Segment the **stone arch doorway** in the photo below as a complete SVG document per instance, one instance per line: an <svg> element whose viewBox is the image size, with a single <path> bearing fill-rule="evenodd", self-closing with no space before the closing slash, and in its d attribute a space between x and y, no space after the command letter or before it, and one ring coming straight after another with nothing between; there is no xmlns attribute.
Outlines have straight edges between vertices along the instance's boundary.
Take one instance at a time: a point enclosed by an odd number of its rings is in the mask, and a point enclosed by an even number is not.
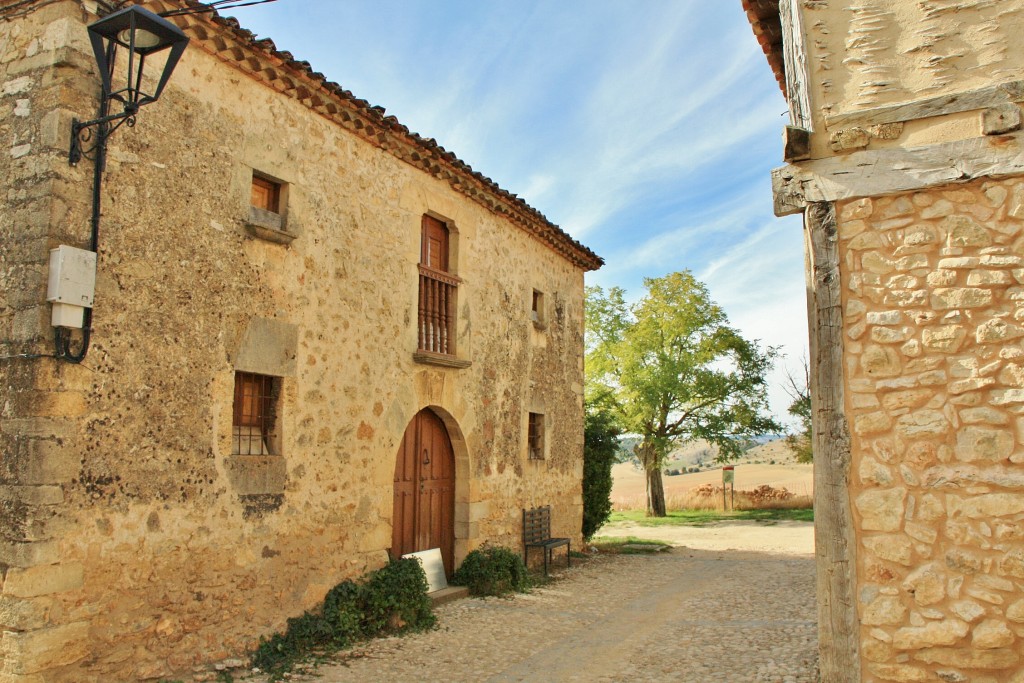
<svg viewBox="0 0 1024 683"><path fill-rule="evenodd" d="M407 427L397 453L394 480L393 527L391 552L394 557L431 548L440 548L447 576L454 572L455 468L455 456L449 432L440 417L427 407L415 415Z"/></svg>

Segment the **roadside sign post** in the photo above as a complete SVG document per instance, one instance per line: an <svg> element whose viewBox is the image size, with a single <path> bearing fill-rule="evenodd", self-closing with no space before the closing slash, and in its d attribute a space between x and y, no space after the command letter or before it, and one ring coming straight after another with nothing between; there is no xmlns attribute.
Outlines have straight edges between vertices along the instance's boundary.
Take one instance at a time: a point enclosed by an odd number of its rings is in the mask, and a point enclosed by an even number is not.
<svg viewBox="0 0 1024 683"><path fill-rule="evenodd" d="M735 468L731 465L723 466L723 511L731 510L735 510L735 495L734 480ZM726 488L730 489L730 505L726 505Z"/></svg>

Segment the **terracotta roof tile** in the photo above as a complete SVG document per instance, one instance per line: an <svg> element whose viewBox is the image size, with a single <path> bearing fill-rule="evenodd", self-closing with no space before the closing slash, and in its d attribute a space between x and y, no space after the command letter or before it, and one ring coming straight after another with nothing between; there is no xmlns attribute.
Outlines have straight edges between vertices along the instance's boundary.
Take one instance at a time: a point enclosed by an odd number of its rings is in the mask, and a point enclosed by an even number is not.
<svg viewBox="0 0 1024 683"><path fill-rule="evenodd" d="M783 54L783 45L781 23L779 12L779 0L741 0L743 8L751 25L756 38L766 56L767 60L775 75L783 94L786 95L786 81Z"/></svg>

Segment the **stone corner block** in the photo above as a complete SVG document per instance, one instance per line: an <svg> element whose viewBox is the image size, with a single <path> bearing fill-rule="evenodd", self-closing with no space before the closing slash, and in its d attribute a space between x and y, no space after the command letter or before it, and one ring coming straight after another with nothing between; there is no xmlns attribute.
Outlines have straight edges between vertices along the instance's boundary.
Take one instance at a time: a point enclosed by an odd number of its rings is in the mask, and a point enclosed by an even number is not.
<svg viewBox="0 0 1024 683"><path fill-rule="evenodd" d="M12 567L33 567L43 565L57 564L60 558L59 549L55 541L37 541L28 543L8 542L0 542L0 563Z"/></svg>
<svg viewBox="0 0 1024 683"><path fill-rule="evenodd" d="M17 597L27 598L75 590L82 587L84 580L84 569L80 563L56 564L25 568L12 568L7 571L3 585L2 594Z"/></svg>
<svg viewBox="0 0 1024 683"><path fill-rule="evenodd" d="M84 658L89 653L89 626L87 622L77 622L54 627L24 632L4 632L0 642L0 646L5 658L5 667L8 672L14 674L35 674L54 668L72 664Z"/></svg>

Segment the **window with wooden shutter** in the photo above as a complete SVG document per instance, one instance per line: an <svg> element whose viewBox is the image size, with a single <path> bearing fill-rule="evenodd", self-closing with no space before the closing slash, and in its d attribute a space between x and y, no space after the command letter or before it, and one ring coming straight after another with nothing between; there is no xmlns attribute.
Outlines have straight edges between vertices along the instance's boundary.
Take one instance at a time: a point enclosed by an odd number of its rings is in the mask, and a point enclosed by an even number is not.
<svg viewBox="0 0 1024 683"><path fill-rule="evenodd" d="M280 379L270 376L236 371L235 378L233 413L233 453L240 455L278 455L276 433L277 411L280 393Z"/></svg>
<svg viewBox="0 0 1024 683"><path fill-rule="evenodd" d="M281 200L281 184L267 178L260 176L254 174L252 178L251 195L251 205L262 210L277 214L281 213L280 198Z"/></svg>
<svg viewBox="0 0 1024 683"><path fill-rule="evenodd" d="M252 170L248 214L243 224L247 232L253 236L268 241L281 244L289 244L299 236L298 222L289 218L289 184L264 173Z"/></svg>
<svg viewBox="0 0 1024 683"><path fill-rule="evenodd" d="M450 254L450 236L448 228L442 221L424 214L421 224L421 258L419 266L418 349L423 352L451 356L455 355L455 342L458 278L449 272Z"/></svg>

